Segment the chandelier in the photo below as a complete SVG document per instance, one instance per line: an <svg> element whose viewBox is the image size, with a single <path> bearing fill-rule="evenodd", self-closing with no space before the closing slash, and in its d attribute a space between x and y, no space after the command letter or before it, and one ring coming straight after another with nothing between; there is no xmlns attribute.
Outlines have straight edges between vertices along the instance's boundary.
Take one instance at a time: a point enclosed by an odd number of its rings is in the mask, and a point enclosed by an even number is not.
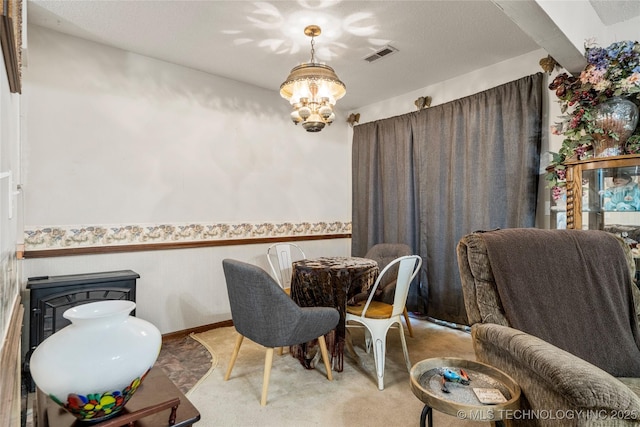
<svg viewBox="0 0 640 427"><path fill-rule="evenodd" d="M311 58L309 63L304 63L293 68L286 80L280 87L280 95L289 101L293 108L291 118L294 124L302 123L302 127L309 132L318 132L334 121L335 117L333 109L336 102L346 94L346 86L339 79L334 70L329 66L315 62L314 37L321 35L321 27L311 24L304 29L304 34L311 37Z"/></svg>

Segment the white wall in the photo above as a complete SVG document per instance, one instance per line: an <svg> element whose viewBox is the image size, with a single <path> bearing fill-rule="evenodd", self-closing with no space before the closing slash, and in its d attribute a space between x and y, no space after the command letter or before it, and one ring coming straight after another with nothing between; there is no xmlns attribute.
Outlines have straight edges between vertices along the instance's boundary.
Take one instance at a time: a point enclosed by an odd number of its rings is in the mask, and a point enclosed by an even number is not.
<svg viewBox="0 0 640 427"><path fill-rule="evenodd" d="M29 26L29 66L25 71L24 103L28 125L24 152L25 226L41 225L146 223L198 221L350 220L350 156L346 122L336 123L319 133L309 133L289 122L289 104L278 95L277 88L270 91L72 37L34 26Z"/></svg>
<svg viewBox="0 0 640 427"><path fill-rule="evenodd" d="M98 226L107 229L124 225L152 226L157 224L226 223L284 223L351 221L351 152L346 123L337 122L317 134L309 133L289 122L289 107L276 90L262 89L29 25L29 66L24 71L23 100L26 118L23 161L25 197L25 230L40 230L56 226L71 232L75 228ZM139 273L137 315L156 324L164 334L231 318L220 262L225 256L265 265L266 244L210 248L32 259L23 261L25 277L131 269ZM349 255L350 239L300 242L309 255ZM70 238L62 244L83 244Z"/></svg>
<svg viewBox="0 0 640 427"><path fill-rule="evenodd" d="M20 334L21 322L14 308L20 296L20 270L16 255L16 243L21 232L21 221L20 196L17 192L20 181L20 149L21 119L20 112L21 98L18 93L11 93L4 61L4 55L0 55L0 107L0 343L1 341L0 358L2 362L0 377L0 398L2 402L0 410L0 425L20 425L20 374L21 360L15 350L15 342L11 338Z"/></svg>
<svg viewBox="0 0 640 427"><path fill-rule="evenodd" d="M3 56L0 60L0 337L3 343L6 336L8 323L12 313L12 308L16 298L19 294L19 268L16 258L16 243L19 238L18 233L20 221L20 198L16 193L20 179L20 105L21 99L19 94L10 92Z"/></svg>

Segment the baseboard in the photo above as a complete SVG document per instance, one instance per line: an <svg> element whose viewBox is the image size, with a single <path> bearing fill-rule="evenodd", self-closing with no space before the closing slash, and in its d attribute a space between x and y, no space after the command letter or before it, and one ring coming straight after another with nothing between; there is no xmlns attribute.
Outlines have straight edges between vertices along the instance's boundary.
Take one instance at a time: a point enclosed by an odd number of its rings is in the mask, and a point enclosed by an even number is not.
<svg viewBox="0 0 640 427"><path fill-rule="evenodd" d="M163 334L162 337L163 342L170 340L182 338L191 334L192 333L199 333L218 328L233 326L233 320L225 320L225 321L209 324L187 329L169 333L167 334Z"/></svg>

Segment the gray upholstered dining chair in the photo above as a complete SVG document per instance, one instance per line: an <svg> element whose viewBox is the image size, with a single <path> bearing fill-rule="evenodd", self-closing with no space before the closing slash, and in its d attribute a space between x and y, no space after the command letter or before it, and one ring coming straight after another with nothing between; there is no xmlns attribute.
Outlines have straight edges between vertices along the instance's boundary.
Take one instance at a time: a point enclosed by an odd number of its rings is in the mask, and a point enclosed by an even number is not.
<svg viewBox="0 0 640 427"><path fill-rule="evenodd" d="M365 258L372 259L378 262L379 271L381 271L390 263L399 257L412 255L413 251L408 245L397 243L378 243L371 247L365 255ZM380 284L378 290L374 296L374 300L383 302L387 304L393 304L396 286L397 266L394 271L390 271ZM413 331L406 307L404 307L403 314L409 335L413 338ZM368 298L368 294L366 293L362 296L357 296L356 300Z"/></svg>
<svg viewBox="0 0 640 427"><path fill-rule="evenodd" d="M335 308L325 307L300 307L290 298L267 272L256 266L232 259L226 259L222 262L228 292L233 323L239 335L238 336L224 380L228 380L230 376L244 338L245 337L267 348L261 402L262 407L266 405L269 379L273 357L274 348L298 344L318 339L328 379L333 380L324 335L336 327L339 319L339 313Z"/></svg>

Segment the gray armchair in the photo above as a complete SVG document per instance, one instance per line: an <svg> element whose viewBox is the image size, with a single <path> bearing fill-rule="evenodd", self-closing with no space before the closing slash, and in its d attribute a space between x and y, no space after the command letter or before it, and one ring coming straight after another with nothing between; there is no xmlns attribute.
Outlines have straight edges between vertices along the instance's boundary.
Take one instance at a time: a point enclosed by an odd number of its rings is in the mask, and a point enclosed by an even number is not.
<svg viewBox="0 0 640 427"><path fill-rule="evenodd" d="M458 242L457 253L465 304L475 352L479 361L495 366L512 377L521 386L523 399L521 418L510 421L511 425L544 426L640 426L640 375L615 373L627 369L623 358L628 357L628 370L637 372L637 334L640 316L640 292L631 279L635 272L635 265L628 246L620 239L604 231L508 229L467 234ZM554 315L535 319L537 311L536 298L542 298L543 306L555 298L560 309ZM623 303L601 300L591 303L590 295L613 295L612 289L622 289L618 293ZM610 319L624 317L619 313L626 313L626 327L606 329ZM513 323L529 326L531 320L541 326L534 334L516 328ZM586 346L588 351L580 357L562 347L573 349L572 340L577 347ZM600 253L601 259L591 259L583 264L571 264L576 259L588 260L588 251ZM502 253L493 246L497 237L509 250ZM612 278L608 280L582 280L581 268L587 277ZM513 263L516 269L527 264L522 274L508 270ZM580 305L592 309L589 315L581 315ZM589 247L588 242L601 242L599 248ZM531 256L524 260L517 259L524 252ZM510 292L510 287L516 288L520 296ZM633 331L635 336L629 337L626 329ZM568 293L574 297L566 299L561 296ZM514 306L514 302L524 302L521 307ZM593 359L599 366L584 359ZM547 300L541 293L551 295ZM556 282L555 275L563 279Z"/></svg>
<svg viewBox="0 0 640 427"><path fill-rule="evenodd" d="M226 259L222 262L226 281L234 326L239 334L235 346L224 380L229 379L244 337L266 347L265 368L261 401L262 406L266 406L269 379L273 357L274 348L298 344L318 339L328 379L333 380L324 335L336 327L339 319L339 313L335 308L325 307L300 307L291 299L268 273L259 267L236 260Z"/></svg>

